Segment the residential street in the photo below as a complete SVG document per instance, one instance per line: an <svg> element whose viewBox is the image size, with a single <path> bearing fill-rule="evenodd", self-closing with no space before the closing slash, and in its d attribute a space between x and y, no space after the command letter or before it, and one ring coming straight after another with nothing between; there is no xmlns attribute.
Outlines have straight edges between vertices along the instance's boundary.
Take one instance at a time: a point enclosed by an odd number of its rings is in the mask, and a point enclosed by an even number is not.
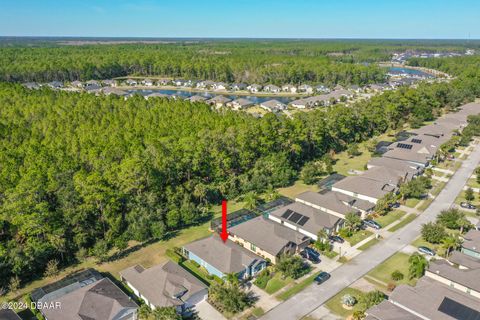
<svg viewBox="0 0 480 320"><path fill-rule="evenodd" d="M398 251L409 245L420 233L421 225L430 221L434 220L437 215L442 210L450 207L480 161L480 147L476 146L471 155L466 159L441 192L428 208L411 223L394 233L379 245L375 246L360 254L350 261L331 272L331 279L321 285L312 285L283 303L280 304L263 316L262 319L299 319L309 314L322 305L344 288L349 286L368 272Z"/></svg>

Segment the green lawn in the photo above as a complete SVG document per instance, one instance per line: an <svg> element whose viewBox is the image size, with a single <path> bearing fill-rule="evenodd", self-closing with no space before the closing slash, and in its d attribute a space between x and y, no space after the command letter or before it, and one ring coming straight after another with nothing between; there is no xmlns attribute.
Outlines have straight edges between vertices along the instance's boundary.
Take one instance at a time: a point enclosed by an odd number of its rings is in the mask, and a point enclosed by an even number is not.
<svg viewBox="0 0 480 320"><path fill-rule="evenodd" d="M325 305L331 312L345 319L352 315L354 311L359 310L359 306L358 301L364 293L358 289L352 288L347 287L341 291L336 295L326 302ZM341 300L344 295L349 294L356 298L357 304L350 310L343 308Z"/></svg>
<svg viewBox="0 0 480 320"><path fill-rule="evenodd" d="M305 184L299 180L298 180L291 186L287 187L278 189L278 192L282 195L293 199L299 194L306 191L319 191L319 189L317 185L309 185Z"/></svg>
<svg viewBox="0 0 480 320"><path fill-rule="evenodd" d="M282 279L282 275L280 273L276 273L274 277L268 281L265 291L269 294L273 294L293 281L294 280L290 278Z"/></svg>
<svg viewBox="0 0 480 320"><path fill-rule="evenodd" d="M291 287L277 296L278 300L287 300L287 299L301 291L314 282L314 278L320 273L318 272L313 274L304 280L300 282L295 284Z"/></svg>
<svg viewBox="0 0 480 320"><path fill-rule="evenodd" d="M396 282L397 284L407 284L414 285L415 280L408 280L408 274L409 262L408 264L409 255L400 252L395 254L372 270L368 274L368 276L381 281L382 282L387 283L395 282L391 279L391 275L394 271L398 270L404 274L404 279Z"/></svg>
<svg viewBox="0 0 480 320"><path fill-rule="evenodd" d="M431 203L434 200L431 198L429 198L422 201L422 203L416 208L420 211L423 211L428 208L428 207Z"/></svg>
<svg viewBox="0 0 480 320"><path fill-rule="evenodd" d="M455 201L456 204L460 204L462 202L466 202L465 196L465 192L463 189L460 194L458 196ZM474 192L475 199L472 201L469 202L477 207L480 206L480 198L479 194Z"/></svg>
<svg viewBox="0 0 480 320"><path fill-rule="evenodd" d="M437 196L445 186L447 184L444 182L438 182L433 188L431 192L433 194L431 195Z"/></svg>
<svg viewBox="0 0 480 320"><path fill-rule="evenodd" d="M372 246L376 244L381 241L378 239L374 238L370 240L366 243L359 247L357 248L360 250L366 250Z"/></svg>
<svg viewBox="0 0 480 320"><path fill-rule="evenodd" d="M402 218L406 213L404 211L398 210L394 210L396 211L392 211L383 216L381 216L375 219L373 219L383 227L383 228L396 221Z"/></svg>
<svg viewBox="0 0 480 320"><path fill-rule="evenodd" d="M365 230L360 230L356 232L350 237L346 237L345 240L349 242L351 246L353 246L359 242L363 240L373 234L371 231Z"/></svg>
<svg viewBox="0 0 480 320"><path fill-rule="evenodd" d="M407 216L400 222L389 229L387 231L394 232L400 229L414 220L417 216L414 214L410 214Z"/></svg>
<svg viewBox="0 0 480 320"><path fill-rule="evenodd" d="M480 188L480 184L476 181L476 178L470 178L467 183L467 185L473 188Z"/></svg>
<svg viewBox="0 0 480 320"><path fill-rule="evenodd" d="M420 236L411 244L416 247L424 246L434 250L438 253L441 253L442 249L440 244L432 244L426 241Z"/></svg>
<svg viewBox="0 0 480 320"><path fill-rule="evenodd" d="M206 284L209 285L214 281L207 278L208 274L208 272L204 269L200 267L196 267L192 262L188 260L183 262L180 265L185 268L185 269L191 273L200 280Z"/></svg>
<svg viewBox="0 0 480 320"><path fill-rule="evenodd" d="M410 198L406 200L405 204L406 206L411 208L415 208L415 207L420 201L420 199L412 198Z"/></svg>

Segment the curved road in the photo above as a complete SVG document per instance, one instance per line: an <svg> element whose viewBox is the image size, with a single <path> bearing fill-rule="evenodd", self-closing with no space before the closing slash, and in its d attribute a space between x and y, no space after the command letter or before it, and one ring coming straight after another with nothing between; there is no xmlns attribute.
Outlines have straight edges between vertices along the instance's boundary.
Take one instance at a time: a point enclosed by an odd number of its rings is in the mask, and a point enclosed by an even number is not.
<svg viewBox="0 0 480 320"><path fill-rule="evenodd" d="M392 234L389 238L384 240L379 244L360 254L347 263L332 271L330 279L321 285L312 285L271 310L261 318L265 320L290 320L299 319L309 314L327 301L343 289L349 286L385 260L412 242L419 236L422 224L435 220L436 217L440 211L450 207L480 161L480 147L476 146L473 152L452 177L445 187L426 210L412 222L406 226Z"/></svg>

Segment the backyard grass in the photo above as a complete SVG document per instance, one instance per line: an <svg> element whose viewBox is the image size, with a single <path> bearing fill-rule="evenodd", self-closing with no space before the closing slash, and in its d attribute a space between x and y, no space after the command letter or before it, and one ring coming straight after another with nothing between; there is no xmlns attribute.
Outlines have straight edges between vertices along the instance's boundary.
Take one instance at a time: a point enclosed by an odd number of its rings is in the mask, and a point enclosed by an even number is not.
<svg viewBox="0 0 480 320"><path fill-rule="evenodd" d="M406 200L405 203L406 206L411 208L415 208L415 206L422 200L414 198L410 198Z"/></svg>
<svg viewBox="0 0 480 320"><path fill-rule="evenodd" d="M378 239L374 238L370 240L366 243L359 247L358 246L358 250L366 250L372 246L376 244L381 241Z"/></svg>
<svg viewBox="0 0 480 320"><path fill-rule="evenodd" d="M350 237L346 237L345 240L349 242L351 246L353 246L359 242L363 240L373 234L371 231L365 230L360 230L356 232Z"/></svg>
<svg viewBox="0 0 480 320"><path fill-rule="evenodd" d="M278 189L278 192L282 195L293 199L299 194L306 191L319 191L319 187L315 184L313 185L309 185L305 184L299 180L298 180L291 186L287 187Z"/></svg>
<svg viewBox="0 0 480 320"><path fill-rule="evenodd" d="M383 227L383 228L400 219L406 214L404 211L399 210L395 210L395 211L390 212L383 216L381 216L375 219L373 219Z"/></svg>
<svg viewBox="0 0 480 320"><path fill-rule="evenodd" d="M316 272L304 280L300 282L295 284L291 287L277 296L278 300L287 300L287 299L301 291L314 282L314 278L320 273Z"/></svg>
<svg viewBox="0 0 480 320"><path fill-rule="evenodd" d="M209 285L215 281L213 279L211 280L207 278L208 274L208 272L202 268L200 267L195 266L191 261L188 260L180 263L181 266L192 274L201 281L208 285Z"/></svg>
<svg viewBox="0 0 480 320"><path fill-rule="evenodd" d="M409 214L409 215L405 217L402 221L388 229L388 231L393 232L394 232L400 229L408 224L414 220L417 216L414 214Z"/></svg>
<svg viewBox="0 0 480 320"><path fill-rule="evenodd" d="M366 275L387 284L393 282L397 284L407 284L414 285L416 280L408 280L408 273L409 265L408 260L410 256L404 253L399 252L395 254L372 270ZM399 281L393 281L391 278L391 274L397 270L404 274L404 279ZM366 279L368 280L368 276Z"/></svg>
<svg viewBox="0 0 480 320"><path fill-rule="evenodd" d="M56 276L43 278L29 283L17 291L16 297L22 296L32 291L36 288L41 287L58 280L68 275L87 268L94 268L101 272L109 273L114 277L119 279L119 272L133 265L140 264L147 268L167 261L166 250L169 248L180 247L188 243L205 237L211 234L208 230L209 222L195 226L178 231L173 237L167 240L158 241L148 244L142 244L131 241L127 250L133 251L123 257L112 261L99 264L92 258L87 258L84 262L62 269ZM15 297L11 294L0 297L0 301L6 301Z"/></svg>
<svg viewBox="0 0 480 320"><path fill-rule="evenodd" d="M280 273L276 273L274 277L268 281L267 286L266 284L265 291L270 295L275 293L293 281L294 280L290 278L282 279L282 275Z"/></svg>
<svg viewBox="0 0 480 320"><path fill-rule="evenodd" d="M357 289L348 287L341 291L325 303L326 308L327 308L333 313L345 319L352 315L355 311L359 310L359 303L355 304L351 311L343 308L341 299L344 295L349 294L356 298L357 302L365 293Z"/></svg>

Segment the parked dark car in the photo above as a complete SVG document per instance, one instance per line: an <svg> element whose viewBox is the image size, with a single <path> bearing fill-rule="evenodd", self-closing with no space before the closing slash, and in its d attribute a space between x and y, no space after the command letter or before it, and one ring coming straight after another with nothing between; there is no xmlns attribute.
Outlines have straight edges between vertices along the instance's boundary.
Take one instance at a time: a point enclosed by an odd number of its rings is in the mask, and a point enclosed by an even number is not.
<svg viewBox="0 0 480 320"><path fill-rule="evenodd" d="M344 239L341 237L337 235L333 235L329 237L330 240L334 242L343 243L344 243Z"/></svg>
<svg viewBox="0 0 480 320"><path fill-rule="evenodd" d="M315 250L314 249L310 247L306 247L304 250L310 255L314 255L318 257L320 257L320 253Z"/></svg>
<svg viewBox="0 0 480 320"><path fill-rule="evenodd" d="M389 205L391 209L392 208L399 208L400 207L400 203L399 202L395 202L395 203Z"/></svg>
<svg viewBox="0 0 480 320"><path fill-rule="evenodd" d="M476 206L471 204L467 202L461 202L460 205L462 208L471 209L473 210L476 209Z"/></svg>
<svg viewBox="0 0 480 320"><path fill-rule="evenodd" d="M378 230L382 228L382 226L373 220L367 219L362 222L367 226Z"/></svg>
<svg viewBox="0 0 480 320"><path fill-rule="evenodd" d="M319 285L326 281L331 277L329 273L325 272L321 272L319 275L314 278L314 281Z"/></svg>
<svg viewBox="0 0 480 320"><path fill-rule="evenodd" d="M429 248L424 246L420 246L419 248L418 246L418 251L425 254L432 256L435 256L436 255L435 251Z"/></svg>
<svg viewBox="0 0 480 320"><path fill-rule="evenodd" d="M314 264L320 263L320 257L314 254L308 253L308 251L304 250L300 252L300 256L305 259L306 259Z"/></svg>

